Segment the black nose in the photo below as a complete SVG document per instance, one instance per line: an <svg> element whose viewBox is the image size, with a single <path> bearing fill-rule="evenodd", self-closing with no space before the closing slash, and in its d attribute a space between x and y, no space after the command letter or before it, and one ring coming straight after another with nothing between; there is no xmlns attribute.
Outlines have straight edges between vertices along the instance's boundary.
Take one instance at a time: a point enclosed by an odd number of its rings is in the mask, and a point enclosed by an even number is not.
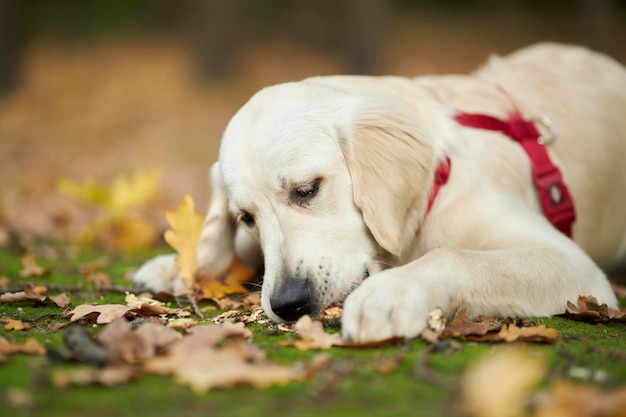
<svg viewBox="0 0 626 417"><path fill-rule="evenodd" d="M310 295L309 286L306 281L295 279L288 279L270 296L270 304L273 312L285 321L294 321L304 315L311 313Z"/></svg>

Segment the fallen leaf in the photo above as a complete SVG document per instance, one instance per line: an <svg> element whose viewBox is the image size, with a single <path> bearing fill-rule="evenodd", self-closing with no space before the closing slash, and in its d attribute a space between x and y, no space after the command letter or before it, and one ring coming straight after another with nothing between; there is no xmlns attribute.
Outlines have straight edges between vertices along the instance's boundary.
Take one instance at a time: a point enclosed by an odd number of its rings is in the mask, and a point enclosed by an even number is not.
<svg viewBox="0 0 626 417"><path fill-rule="evenodd" d="M521 417L526 415L525 401L531 393L533 388L542 380L546 372L547 365L545 359L523 349L498 349L481 357L468 367L461 380L461 387L460 404L464 412L473 417Z"/></svg>
<svg viewBox="0 0 626 417"><path fill-rule="evenodd" d="M236 309L241 308L251 311L261 306L260 303L260 292L254 292L243 295L239 295L219 298L220 299L212 299L218 306L220 310L232 310Z"/></svg>
<svg viewBox="0 0 626 417"><path fill-rule="evenodd" d="M242 264L235 258L228 272L222 277L203 277L196 283L196 287L200 290L201 295L200 299L220 299L229 294L244 293L248 291L241 283L250 282L252 278L256 275L256 270L248 267Z"/></svg>
<svg viewBox="0 0 626 417"><path fill-rule="evenodd" d="M474 340L490 332L499 330L502 326L502 322L496 319L483 317L476 321L469 320L464 314L459 312L455 315L454 319L447 324L443 333L444 337L448 336L453 337L460 338L464 340Z"/></svg>
<svg viewBox="0 0 626 417"><path fill-rule="evenodd" d="M477 321L469 320L463 313L457 313L454 319L448 323L443 333L443 337L451 337L458 338L462 340L478 342L505 342L509 343L517 341L521 341L550 344L555 342L558 336L558 332L555 329L549 328L543 325L534 327L518 327L514 323L508 324L504 324L502 320L481 316L477 318Z"/></svg>
<svg viewBox="0 0 626 417"><path fill-rule="evenodd" d="M104 324L109 323L118 318L123 317L131 311L134 307L118 304L113 304L93 305L85 304L76 306L74 309L66 313L65 317L71 317L71 323L86 318L90 318L96 315L96 324Z"/></svg>
<svg viewBox="0 0 626 417"><path fill-rule="evenodd" d="M87 368L83 368L68 370L55 370L52 376L52 384L57 388L64 388L70 385L78 385L82 386L96 384L107 386L117 386L128 382L138 376L138 370L134 367L127 365L118 365L114 366L109 366L101 369Z"/></svg>
<svg viewBox="0 0 626 417"><path fill-rule="evenodd" d="M534 411L532 417L574 416L579 417L622 417L626 415L626 387L620 387L608 392L602 392L597 387L590 385L578 385L566 380L555 380L546 391L537 394L531 399L531 404Z"/></svg>
<svg viewBox="0 0 626 417"><path fill-rule="evenodd" d="M86 178L81 185L65 178L60 179L57 183L57 191L81 201L86 204L103 208L109 212L113 217L124 217L129 210L139 207L149 201L156 194L161 176L160 170L150 170L148 171L136 171L128 175L118 174L110 187L100 184L92 178Z"/></svg>
<svg viewBox="0 0 626 417"><path fill-rule="evenodd" d="M306 315L300 318L294 325L294 329L300 338L299 340L295 340L281 341L281 344L288 346L293 346L299 350L327 349L333 346L341 346L345 344L339 333L332 334L325 332L321 322L312 320L310 316Z"/></svg>
<svg viewBox="0 0 626 417"><path fill-rule="evenodd" d="M106 273L100 272L94 272L87 274L85 277L85 281L96 286L107 286L111 285L111 279Z"/></svg>
<svg viewBox="0 0 626 417"><path fill-rule="evenodd" d="M38 264L34 254L28 252L21 257L22 268L19 273L22 278L38 277L42 277L49 274L49 270L43 267Z"/></svg>
<svg viewBox="0 0 626 417"><path fill-rule="evenodd" d="M153 356L154 349L151 349L137 333L131 330L131 325L125 318L117 318L105 326L103 330L98 333L96 340L102 345L108 348L109 352L114 353L117 357L125 362L131 363L142 362L149 357Z"/></svg>
<svg viewBox="0 0 626 417"><path fill-rule="evenodd" d="M48 299L55 303L58 307L64 308L68 308L71 302L70 298L64 293L54 296L49 296Z"/></svg>
<svg viewBox="0 0 626 417"><path fill-rule="evenodd" d="M57 191L80 201L88 205L104 209L104 214L82 229L76 238L80 244L89 244L96 240L107 247L118 249L136 249L148 247L156 240L156 231L153 225L133 211L143 205L155 195L159 184L161 175L159 169L150 171L137 171L128 176L121 174L117 175L110 187L101 184L90 178L85 179L81 185L63 177L57 183Z"/></svg>
<svg viewBox="0 0 626 417"><path fill-rule="evenodd" d="M591 297L580 296L577 301L576 305L568 301L568 307L563 316L573 320L595 323L601 323L613 321L620 322L626 322L626 309L616 310L609 307L605 304L599 304L595 297Z"/></svg>
<svg viewBox="0 0 626 417"><path fill-rule="evenodd" d="M125 299L126 304L136 310L138 314L151 316L160 315L177 314L181 309L173 309L169 308L162 302L146 296L137 296L131 293L127 293Z"/></svg>
<svg viewBox="0 0 626 417"><path fill-rule="evenodd" d="M2 318L4 322L7 323L4 328L7 330L20 331L29 329L31 327L29 323L28 322L24 322L20 320L15 320L6 316Z"/></svg>
<svg viewBox="0 0 626 417"><path fill-rule="evenodd" d="M196 248L200 235L203 223L203 217L195 212L193 199L189 196L185 196L183 201L176 210L166 210L166 217L171 229L166 231L164 235L164 239L171 247L177 251L176 264L179 270L179 274L187 288L192 288L195 282L196 260Z"/></svg>
<svg viewBox="0 0 626 417"><path fill-rule="evenodd" d="M38 294L34 292L28 287L23 291L4 293L0 295L0 303L10 303L33 302L43 302L46 298L45 296Z"/></svg>
<svg viewBox="0 0 626 417"><path fill-rule="evenodd" d="M179 382L189 385L195 392L203 392L217 388L227 388L243 384L261 388L302 379L305 375L300 368L290 367L266 363L264 353L245 341L252 333L241 324L228 324L199 326L192 329L190 335L169 346L166 354L149 360L143 368L148 372L162 374L174 374Z"/></svg>
<svg viewBox="0 0 626 417"><path fill-rule="evenodd" d="M558 335L557 329L548 328L544 325L533 327L518 327L514 324L510 324L502 327L498 335L498 340L504 341L509 343L517 341L521 341L552 344L556 342Z"/></svg>
<svg viewBox="0 0 626 417"><path fill-rule="evenodd" d="M68 296L64 293L54 296L47 297L43 295L46 291L45 287L33 288L29 287L25 287L24 291L0 294L0 303L18 303L27 302L44 303L42 304L51 303L56 304L58 307L67 308L71 302Z"/></svg>
<svg viewBox="0 0 626 417"><path fill-rule="evenodd" d="M9 343L6 339L0 337L0 354L14 354L18 353L33 354L42 355L46 353L46 350L36 339L32 338L28 339L24 344L13 344Z"/></svg>

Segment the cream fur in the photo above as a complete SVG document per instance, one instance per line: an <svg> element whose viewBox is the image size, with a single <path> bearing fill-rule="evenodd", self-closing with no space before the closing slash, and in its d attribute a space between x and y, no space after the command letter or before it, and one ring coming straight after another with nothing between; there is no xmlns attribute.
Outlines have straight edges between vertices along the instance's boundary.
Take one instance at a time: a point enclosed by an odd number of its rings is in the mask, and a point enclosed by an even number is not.
<svg viewBox="0 0 626 417"><path fill-rule="evenodd" d="M280 322L271 305L294 282L306 287L311 314L318 314L323 307L344 301L343 332L344 338L361 342L395 336L416 337L425 326L428 313L437 306L450 314L460 310L469 315L530 316L559 314L580 295L592 295L613 308L618 303L602 270L623 266L626 256L626 168L622 167L626 149L626 70L608 57L582 48L540 43L503 58L494 58L472 76L392 77L321 77L269 87L256 94L231 120L222 140L219 161L212 169L213 196L197 254L202 274L222 275L235 255L252 265L260 263L259 248L263 250L265 271L261 301L268 316ZM530 174L530 162L520 146L499 133L458 126L451 117L455 111L477 112L505 118L515 104L525 116L545 115L555 122L561 135L548 151L561 170L577 207L573 242L552 227L541 212ZM150 260L135 276L135 284L155 290L179 287L171 255ZM447 155L453 163L449 181L441 190L430 214L424 216L436 164ZM317 182L321 185L313 198L298 201L294 193ZM234 220L244 212L254 216L255 224L247 225Z"/></svg>

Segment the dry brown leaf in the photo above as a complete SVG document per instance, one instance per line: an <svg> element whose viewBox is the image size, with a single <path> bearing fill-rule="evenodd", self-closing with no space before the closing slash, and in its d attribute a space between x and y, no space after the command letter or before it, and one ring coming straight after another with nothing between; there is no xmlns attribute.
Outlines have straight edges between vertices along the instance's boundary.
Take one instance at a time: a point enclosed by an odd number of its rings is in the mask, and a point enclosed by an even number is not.
<svg viewBox="0 0 626 417"><path fill-rule="evenodd" d="M107 286L111 285L112 282L110 277L105 273L101 272L94 272L87 274L85 277L85 281L96 286Z"/></svg>
<svg viewBox="0 0 626 417"><path fill-rule="evenodd" d="M14 354L18 353L33 354L42 355L46 353L46 350L36 339L32 338L28 339L24 344L13 344L9 343L6 339L0 337L0 354Z"/></svg>
<svg viewBox="0 0 626 417"><path fill-rule="evenodd" d="M22 268L19 273L22 278L38 277L42 277L49 274L49 270L40 266L37 262L34 254L28 252L21 257Z"/></svg>
<svg viewBox="0 0 626 417"><path fill-rule="evenodd" d="M573 320L595 323L600 323L613 321L626 322L626 309L618 310L610 308L605 304L599 304L595 297L590 297L580 296L577 301L576 305L568 301L568 307L563 316Z"/></svg>
<svg viewBox="0 0 626 417"><path fill-rule="evenodd" d="M499 330L502 326L502 322L496 319L482 317L478 319L480 321L474 321L470 320L462 313L456 313L455 318L447 324L443 333L444 336L449 336L464 339L470 338L478 336L483 336L490 332Z"/></svg>
<svg viewBox="0 0 626 417"><path fill-rule="evenodd" d="M464 412L473 417L521 417L526 415L525 402L534 387L541 381L545 374L547 365L545 359L525 350L508 348L497 350L481 357L469 367L462 377L461 386L461 406Z"/></svg>
<svg viewBox="0 0 626 417"><path fill-rule="evenodd" d="M334 334L326 333L321 322L312 320L309 315L302 316L295 324L294 327L295 332L300 336L299 340L282 341L281 344L288 346L293 346L299 350L327 349L333 346L341 346L345 344L339 333Z"/></svg>
<svg viewBox="0 0 626 417"><path fill-rule="evenodd" d="M137 296L131 293L127 293L125 299L127 305L134 308L138 314L151 316L162 315L176 314L180 312L180 309L173 309L169 308L162 302L146 296Z"/></svg>
<svg viewBox="0 0 626 417"><path fill-rule="evenodd" d="M183 201L176 210L166 210L166 217L171 229L165 232L164 238L169 245L177 251L176 264L179 270L179 274L187 288L192 288L195 282L196 262L196 248L201 232L203 221L203 217L196 213L194 209L194 200L189 196L185 196Z"/></svg>
<svg viewBox="0 0 626 417"><path fill-rule="evenodd" d="M7 323L4 328L7 330L20 331L30 329L31 325L27 322L24 322L20 320L15 320L6 316L2 318L4 322Z"/></svg>
<svg viewBox="0 0 626 417"><path fill-rule="evenodd" d="M138 375L138 371L135 367L126 365L118 365L114 366L109 366L102 369L88 368L82 368L70 370L55 370L52 376L52 383L57 388L64 388L70 385L87 385L98 384L106 386L114 386L124 384L135 378Z"/></svg>
<svg viewBox="0 0 626 417"><path fill-rule="evenodd" d="M260 292L255 292L244 295L233 295L224 297L217 299L218 298L211 300L215 302L220 310L233 310L241 308L251 311L255 309L260 306Z"/></svg>
<svg viewBox="0 0 626 417"><path fill-rule="evenodd" d="M54 296L49 296L48 299L55 303L58 307L65 308L69 308L71 301L69 297L64 293Z"/></svg>
<svg viewBox="0 0 626 417"><path fill-rule="evenodd" d="M448 323L443 333L444 338L448 336L462 339L463 340L479 342L509 342L522 341L540 343L554 343L558 337L558 333L555 329L549 328L543 325L534 327L518 327L513 323L509 324L505 324L500 320L493 318L481 316L475 321L469 320L463 313L457 313L454 319Z"/></svg>
<svg viewBox="0 0 626 417"><path fill-rule="evenodd" d="M91 318L97 315L96 322L98 324L107 324L118 318L123 317L131 311L133 307L117 304L91 305L85 304L76 306L74 309L66 313L65 317L71 317L71 323L82 319Z"/></svg>
<svg viewBox="0 0 626 417"><path fill-rule="evenodd" d="M149 357L153 356L154 350L147 346L143 339L135 332L131 330L131 326L125 318L117 318L105 326L103 330L98 333L96 340L102 345L108 348L109 352L114 352L118 358L126 362L131 363L142 362Z"/></svg>
<svg viewBox="0 0 626 417"><path fill-rule="evenodd" d="M590 385L580 385L564 380L555 380L547 391L536 394L532 400L533 412L532 417L611 417L626 417L626 387L621 387L609 392L602 392L597 387Z"/></svg>
<svg viewBox="0 0 626 417"><path fill-rule="evenodd" d="M25 302L48 303L53 303L62 308L67 308L71 302L68 296L64 293L54 296L47 297L43 295L47 292L46 287L27 287L22 291L10 293L5 293L0 295L0 303L18 303Z"/></svg>
<svg viewBox="0 0 626 417"><path fill-rule="evenodd" d="M251 332L243 327L243 323L233 324L228 323L223 325L206 325L193 328L188 336L169 345L166 350L166 354L149 360L144 367L147 372L162 374L174 374L179 382L187 384L197 393L217 388L226 388L244 384L262 388L272 385L285 383L303 378L303 373L299 369L266 363L264 353L248 343L246 339L251 336Z"/></svg>
<svg viewBox="0 0 626 417"><path fill-rule="evenodd" d="M39 294L35 293L31 289L27 287L24 291L13 292L9 293L5 293L0 295L0 303L10 303L33 302L42 302L47 298Z"/></svg>

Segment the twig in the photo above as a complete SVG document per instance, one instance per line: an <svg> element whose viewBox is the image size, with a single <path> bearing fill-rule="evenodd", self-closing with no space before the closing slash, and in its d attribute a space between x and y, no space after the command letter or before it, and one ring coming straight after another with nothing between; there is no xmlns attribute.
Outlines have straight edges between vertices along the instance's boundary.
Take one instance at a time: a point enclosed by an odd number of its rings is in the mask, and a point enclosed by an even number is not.
<svg viewBox="0 0 626 417"><path fill-rule="evenodd" d="M194 293L191 293L187 295L187 297L196 314L200 319L204 319L204 316L200 310L197 301L197 299Z"/></svg>

